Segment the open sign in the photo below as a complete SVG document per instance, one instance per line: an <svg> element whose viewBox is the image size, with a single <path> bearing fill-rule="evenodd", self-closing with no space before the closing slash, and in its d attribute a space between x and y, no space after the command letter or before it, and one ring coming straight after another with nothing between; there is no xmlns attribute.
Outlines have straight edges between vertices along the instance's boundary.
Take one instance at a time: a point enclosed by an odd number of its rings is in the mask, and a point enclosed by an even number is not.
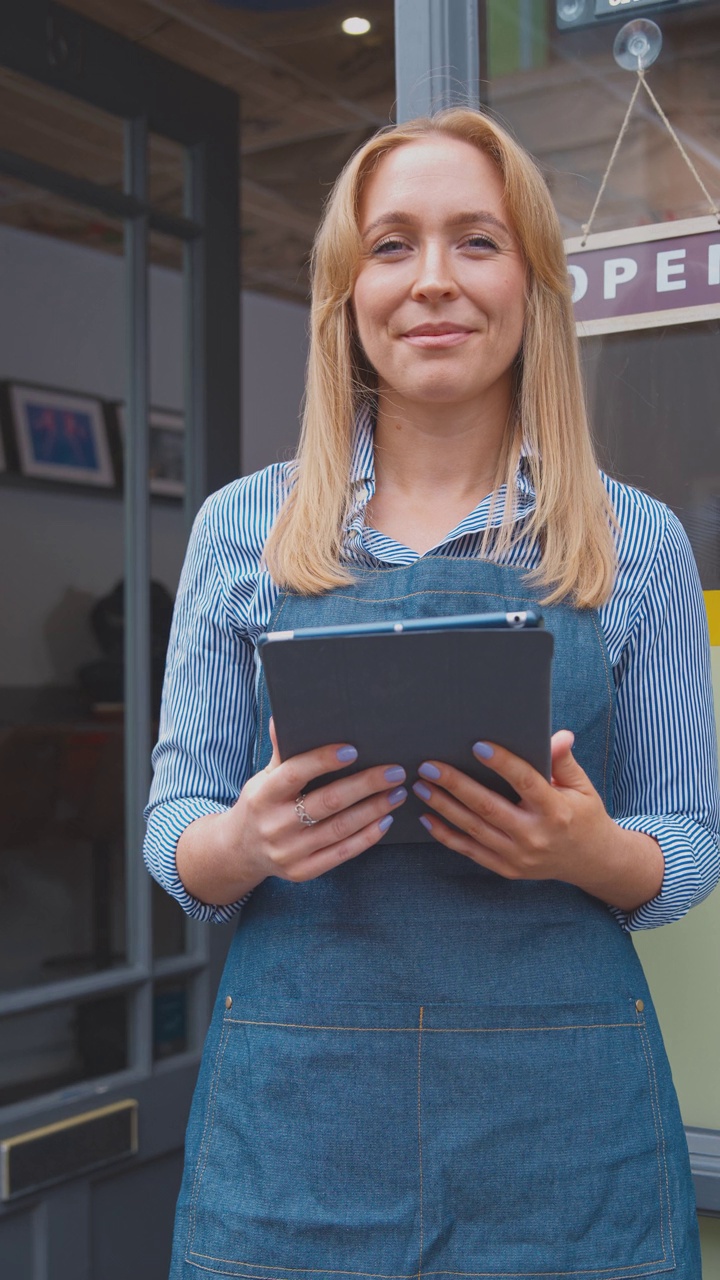
<svg viewBox="0 0 720 1280"><path fill-rule="evenodd" d="M595 16L613 14L629 10L651 7L657 9L668 5L677 4L677 0L595 0Z"/></svg>
<svg viewBox="0 0 720 1280"><path fill-rule="evenodd" d="M574 307L579 332L584 335L690 322L720 316L720 226L714 218L706 217L674 223L666 223L592 236L584 249L579 239L566 241Z"/></svg>

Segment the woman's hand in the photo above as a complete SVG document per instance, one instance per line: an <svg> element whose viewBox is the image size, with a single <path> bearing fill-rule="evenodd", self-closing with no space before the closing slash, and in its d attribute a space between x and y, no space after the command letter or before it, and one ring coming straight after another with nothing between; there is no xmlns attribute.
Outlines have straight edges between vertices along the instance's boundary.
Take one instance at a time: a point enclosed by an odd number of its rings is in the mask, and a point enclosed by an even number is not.
<svg viewBox="0 0 720 1280"><path fill-rule="evenodd" d="M547 782L531 765L499 746L478 742L473 749L478 759L505 779L521 797L516 805L454 768L439 762L426 762L418 768L422 779L414 784L414 793L436 811L421 818L437 840L507 879L555 879L570 883L624 910L631 911L661 892L665 861L657 841L643 833L626 831L611 820L597 791L572 755L573 734L562 730L552 737L552 782Z"/></svg>
<svg viewBox="0 0 720 1280"><path fill-rule="evenodd" d="M336 743L281 762L274 727L270 721L273 756L266 767L247 781L235 805L225 813L200 818L186 829L177 846L178 873L187 891L202 901L222 905L236 901L270 875L298 883L318 877L375 845L392 823L392 812L406 800L405 770L397 765L378 766L331 782L304 797L304 811L315 823L304 826L296 810L296 802L314 778L342 769L358 757L355 748Z"/></svg>

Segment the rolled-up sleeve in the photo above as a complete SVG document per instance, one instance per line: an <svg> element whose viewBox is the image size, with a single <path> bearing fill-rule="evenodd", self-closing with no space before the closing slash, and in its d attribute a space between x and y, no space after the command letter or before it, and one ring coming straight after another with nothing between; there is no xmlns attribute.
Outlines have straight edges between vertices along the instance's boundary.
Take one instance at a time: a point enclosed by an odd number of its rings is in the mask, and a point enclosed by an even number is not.
<svg viewBox="0 0 720 1280"><path fill-rule="evenodd" d="M664 880L658 896L630 913L610 908L627 931L651 928L678 920L710 893L720 878L720 805L716 735L706 614L697 570L685 532L676 517L670 513L626 651L623 673L618 688L614 789L616 822L626 829L644 832L657 840L665 859Z"/></svg>
<svg viewBox="0 0 720 1280"><path fill-rule="evenodd" d="M237 913L245 899L223 906L202 903L187 892L177 873L176 850L180 836L190 823L207 814L224 812L234 804L250 772L255 725L255 670L253 645L243 636L241 620L230 607L214 544L214 526L218 519L216 496L205 503L195 521L179 585L167 657L158 742L153 753L154 778L145 815L147 823L144 856L147 867L159 884L179 902L185 912L195 919L225 922Z"/></svg>

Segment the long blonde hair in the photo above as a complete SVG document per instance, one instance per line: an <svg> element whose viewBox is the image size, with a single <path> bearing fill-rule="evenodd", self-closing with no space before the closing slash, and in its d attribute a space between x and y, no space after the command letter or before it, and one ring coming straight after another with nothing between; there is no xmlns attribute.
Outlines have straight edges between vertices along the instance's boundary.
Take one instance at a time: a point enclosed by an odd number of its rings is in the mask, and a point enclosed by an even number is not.
<svg viewBox="0 0 720 1280"><path fill-rule="evenodd" d="M546 185L532 158L492 118L469 108L453 108L379 132L354 154L339 177L327 203L313 249L310 348L302 430L289 493L265 547L265 562L276 583L298 594L315 595L353 581L352 572L343 561L343 536L353 502L351 460L357 411L373 396L374 380L358 342L351 312L351 297L361 258L358 210L364 183L386 152L430 135L445 135L468 142L490 158L503 178L505 206L527 267L526 314L522 346L515 363L515 407L498 464L494 490L507 485L501 525L487 532L481 555L494 559L507 553L519 537L539 540L543 557L530 575L545 591L546 604L568 597L583 608L603 604L611 591L616 568L614 516L598 470L587 420L567 268L559 223ZM521 522L512 522L516 474L522 450L536 494L536 509Z"/></svg>

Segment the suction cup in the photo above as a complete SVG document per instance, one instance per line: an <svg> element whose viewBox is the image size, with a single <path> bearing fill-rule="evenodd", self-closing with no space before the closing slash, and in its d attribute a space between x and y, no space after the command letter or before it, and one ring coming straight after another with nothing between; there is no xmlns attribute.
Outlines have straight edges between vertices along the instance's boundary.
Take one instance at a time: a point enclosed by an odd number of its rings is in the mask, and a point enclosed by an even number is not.
<svg viewBox="0 0 720 1280"><path fill-rule="evenodd" d="M565 21L570 22L574 21L582 16L585 5L585 0L559 0L557 9L558 17Z"/></svg>
<svg viewBox="0 0 720 1280"><path fill-rule="evenodd" d="M639 18L626 23L619 31L614 42L613 52L616 63L624 69L631 71L645 70L655 62L661 52L662 44L662 34L660 28L652 21Z"/></svg>

